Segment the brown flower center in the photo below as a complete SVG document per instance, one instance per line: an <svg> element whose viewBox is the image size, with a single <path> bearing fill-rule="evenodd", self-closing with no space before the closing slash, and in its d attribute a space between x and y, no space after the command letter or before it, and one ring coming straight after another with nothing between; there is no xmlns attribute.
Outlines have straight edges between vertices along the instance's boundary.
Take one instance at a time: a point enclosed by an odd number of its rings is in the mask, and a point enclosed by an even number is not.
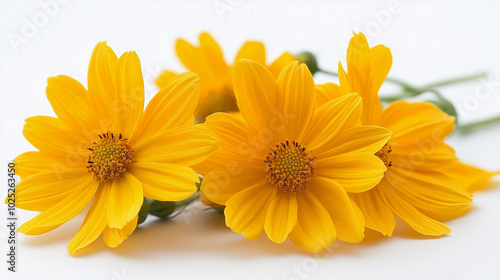
<svg viewBox="0 0 500 280"><path fill-rule="evenodd" d="M386 167L388 167L392 166L392 162L390 159L390 154L392 151L392 147L388 143L378 151L375 155L379 157L384 163Z"/></svg>
<svg viewBox="0 0 500 280"><path fill-rule="evenodd" d="M131 165L134 154L134 150L129 140L123 137L121 133L117 135L108 131L108 132L98 135L100 139L94 143L91 147L87 148L90 152L88 158L87 172L93 173L95 179L101 182L105 182L113 179L119 176L127 170Z"/></svg>
<svg viewBox="0 0 500 280"><path fill-rule="evenodd" d="M278 143L265 159L265 171L267 174L267 180L276 186L280 190L285 192L289 191L294 192L299 192L307 188L316 167L315 158L305 147L294 141L290 143L287 139L285 142Z"/></svg>

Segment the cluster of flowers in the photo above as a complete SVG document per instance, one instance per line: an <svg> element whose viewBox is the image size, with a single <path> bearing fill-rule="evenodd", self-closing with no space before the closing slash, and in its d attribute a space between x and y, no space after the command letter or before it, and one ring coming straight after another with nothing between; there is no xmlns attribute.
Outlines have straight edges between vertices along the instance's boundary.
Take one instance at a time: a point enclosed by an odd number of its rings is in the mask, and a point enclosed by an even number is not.
<svg viewBox="0 0 500 280"><path fill-rule="evenodd" d="M23 135L39 150L23 153L15 159L18 174L22 179L15 189L17 207L42 213L20 226L19 231L28 235L40 234L53 230L74 217L91 204L83 224L67 246L70 255L93 242L102 234L105 243L113 248L123 242L143 220L140 214L153 201L182 201L201 191L202 202L223 209L227 226L249 239L259 238L264 232L272 242L281 243L288 238L302 249L317 253L328 247L337 239L349 242L361 242L366 227L391 237L398 218L423 235L440 236L451 232L443 222L465 214L470 208L473 192L483 189L494 174L460 162L451 147L443 142L454 129L456 119L429 102L410 103L398 100L383 109L377 94L391 67L392 57L389 49L381 45L370 48L364 34L355 34L350 42L347 55L347 73L339 62L339 83L315 85L310 68L297 62L293 55L285 53L272 63L267 65L264 45L248 41L238 53L233 66L226 64L220 46L205 32L200 37L200 47L178 40L176 47L179 58L192 73L164 72L156 81L161 88L144 109L144 85L139 59L135 52L126 52L118 58L105 42L97 44L90 61L87 88L74 79L64 75L48 78L47 96L57 117L37 116L26 119Z"/></svg>

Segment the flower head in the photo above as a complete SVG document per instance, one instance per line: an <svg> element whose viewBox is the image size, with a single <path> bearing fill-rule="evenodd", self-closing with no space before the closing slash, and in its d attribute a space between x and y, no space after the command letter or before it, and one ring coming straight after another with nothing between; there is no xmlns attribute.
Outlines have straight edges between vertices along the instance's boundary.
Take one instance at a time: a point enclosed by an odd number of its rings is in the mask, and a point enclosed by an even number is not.
<svg viewBox="0 0 500 280"><path fill-rule="evenodd" d="M139 59L135 52L124 53L119 59L104 42L97 45L92 55L88 75L88 91L78 81L66 76L48 78L47 96L57 117L38 116L27 119L23 134L39 151L23 153L14 160L17 166L17 173L22 179L16 188L16 207L42 212L20 227L18 231L28 234L41 234L56 228L74 217L90 203L90 208L81 227L68 245L68 251L72 254L96 240L102 233L105 241L111 247L117 246L134 231L144 196L163 201L177 201L187 198L197 190L195 183L199 181L197 174L189 167L204 160L217 148L216 137L207 127L193 126L193 112L199 98L199 88L197 75L188 73L175 76L161 89L144 110L144 87Z"/></svg>
<svg viewBox="0 0 500 280"><path fill-rule="evenodd" d="M182 39L179 39L176 44L176 49L178 57L187 69L198 74L200 78L201 92L200 101L195 111L198 120L203 121L205 117L215 112L237 112L238 108L234 94L233 83L233 66L227 63L224 58L222 50L215 40L207 33L202 33L199 38L200 46L194 46ZM266 66L266 54L264 45L260 42L248 41L241 48L236 56L234 62L242 58L252 59ZM289 53L283 53L280 57L267 67L276 77L286 64L294 60L293 56ZM174 73L167 71L162 73L156 82L161 87L175 75Z"/></svg>
<svg viewBox="0 0 500 280"><path fill-rule="evenodd" d="M494 174L460 163L451 147L444 143L444 139L454 130L454 117L449 116L432 104L424 102L410 104L402 101L396 101L383 110L377 93L391 68L392 58L389 48L381 45L370 48L364 35L361 33L354 36L350 42L347 55L348 72L346 74L339 63L339 74L340 86L331 84L317 86L317 100L319 105L355 90L363 99L362 123L382 126L392 131L393 135L383 148L375 153L387 167L384 177L375 188L361 193L351 194L351 198L357 203L365 217L367 227L390 236L396 224L395 215L421 234L438 236L449 233L450 229L441 222L462 215L467 211L472 200L469 191L475 188L479 188ZM457 176L458 171L470 177L466 180L461 176Z"/></svg>
<svg viewBox="0 0 500 280"><path fill-rule="evenodd" d="M329 247L336 238L351 242L359 242L364 236L364 219L358 208L348 197L348 193L365 191L376 185L387 168L374 154L381 149L390 137L390 133L382 127L360 125L362 102L355 92L329 102L315 110L314 82L307 66L293 62L284 68L276 79L263 64L247 59L240 59L235 66L234 86L241 117L223 113L216 113L208 117L204 125L212 129L220 139L220 148L196 168L206 176L200 189L208 199L218 204L225 205L226 224L234 231L251 239L258 238L264 231L273 242L281 243L288 237L297 245L306 250L317 252Z"/></svg>

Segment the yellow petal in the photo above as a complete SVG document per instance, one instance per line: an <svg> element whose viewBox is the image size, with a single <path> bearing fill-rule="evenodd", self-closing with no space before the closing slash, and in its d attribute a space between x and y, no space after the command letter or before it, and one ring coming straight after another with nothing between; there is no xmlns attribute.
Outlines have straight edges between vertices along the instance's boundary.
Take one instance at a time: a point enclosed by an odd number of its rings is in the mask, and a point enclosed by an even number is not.
<svg viewBox="0 0 500 280"><path fill-rule="evenodd" d="M263 168L253 168L234 166L234 168L230 167L219 170L215 170L207 174L202 183L201 190L208 199L218 204L224 205L228 199L229 199L237 193L252 186L264 184L267 180L263 171Z"/></svg>
<svg viewBox="0 0 500 280"><path fill-rule="evenodd" d="M450 229L444 224L425 215L400 196L392 190L394 188L389 183L382 179L380 186L381 195L385 204L389 206L392 211L402 220L415 230L423 235L438 236L450 233Z"/></svg>
<svg viewBox="0 0 500 280"><path fill-rule="evenodd" d="M92 178L86 170L82 168L77 168L75 169L69 169L47 170L37 173L22 179L16 187L16 207L23 209L35 211L44 211L50 208L55 204L64 199L90 179Z"/></svg>
<svg viewBox="0 0 500 280"><path fill-rule="evenodd" d="M125 52L119 59L116 68L116 95L110 109L116 116L116 122L117 130L130 138L140 119L144 108L144 85L140 62L139 58L135 52Z"/></svg>
<svg viewBox="0 0 500 280"><path fill-rule="evenodd" d="M226 225L232 229L235 233L240 233L245 237L249 239L256 239L260 237L264 231L264 226L266 219L266 213L272 200L276 196L277 190L276 188L270 186L268 182L263 182L247 188L237 193L227 200L226 207L224 212L226 220Z"/></svg>
<svg viewBox="0 0 500 280"><path fill-rule="evenodd" d="M468 210L472 200L471 196L466 190L462 182L454 178L449 177L442 173L429 170L425 172L413 172L410 174L401 172L397 167L395 168L389 167L393 170L386 175L387 182L395 187L395 191L400 197L420 210L426 213L432 218L441 220L441 217L455 217L459 216Z"/></svg>
<svg viewBox="0 0 500 280"><path fill-rule="evenodd" d="M120 175L120 177L113 179L113 181L109 195L109 202L107 208L107 212L108 226L115 228L122 228L137 215L143 203L143 188L141 182L134 176L127 172Z"/></svg>
<svg viewBox="0 0 500 280"><path fill-rule="evenodd" d="M275 79L269 71L262 65L252 60L246 59L240 59L236 64L234 72L234 89L236 98L238 102L238 106L243 117L246 121L254 130L259 131L263 129L270 129L271 123L280 121L280 112L276 110L278 91ZM275 133L271 128L271 133Z"/></svg>
<svg viewBox="0 0 500 280"><path fill-rule="evenodd" d="M391 136L391 132L383 127L366 125L346 129L331 141L330 145L330 149L326 149L326 148L314 151L317 158L326 158L343 154L352 153L369 153L374 154L380 150L387 142Z"/></svg>
<svg viewBox="0 0 500 280"><path fill-rule="evenodd" d="M160 75L155 81L156 85L161 89L162 88L166 85L170 83L170 81L178 75L177 73L169 71L163 71Z"/></svg>
<svg viewBox="0 0 500 280"><path fill-rule="evenodd" d="M129 222L122 228L121 229L106 227L103 232L103 239L106 244L110 247L116 247L122 243L125 240L133 233L137 226L137 224L138 216L137 216Z"/></svg>
<svg viewBox="0 0 500 280"><path fill-rule="evenodd" d="M456 163L443 168L443 172L447 175L461 182L466 188L470 193L480 191L486 189L489 185L488 183L492 177L500 173L500 171L495 172L491 172L469 165L459 162Z"/></svg>
<svg viewBox="0 0 500 280"><path fill-rule="evenodd" d="M208 159L193 167L200 174L205 175L212 170L225 169L228 167L246 167L263 168L263 161L265 157L270 151L270 147L275 144L273 139L261 137L259 135L255 136L253 131L244 120L240 117L224 113L215 113L207 118L204 125L212 130L220 140L220 148L215 151Z"/></svg>
<svg viewBox="0 0 500 280"><path fill-rule="evenodd" d="M71 240L67 246L68 252L72 255L76 253L79 250L87 246L98 238L99 236L107 226L107 212L111 187L111 182L107 182L100 185L83 223L79 230Z"/></svg>
<svg viewBox="0 0 500 280"><path fill-rule="evenodd" d="M68 167L72 167L85 166L87 153L86 148L88 144L88 141L77 136L70 132L68 127L63 122L56 118L44 116L34 116L26 119L26 123L23 130L23 134L28 141L42 152L46 153L54 157L65 161Z"/></svg>
<svg viewBox="0 0 500 280"><path fill-rule="evenodd" d="M205 32L202 32L199 37L200 45L204 48L209 49L218 56L222 57L223 55L222 51L220 47L216 41L215 41L211 35Z"/></svg>
<svg viewBox="0 0 500 280"><path fill-rule="evenodd" d="M73 218L85 208L89 204L97 190L99 183L90 176L85 176L86 180L79 185L73 188L73 190L65 197L32 219L25 223L19 228L19 232L29 235L34 233L38 234L42 233L39 229L47 229L52 230L54 226L59 226Z"/></svg>
<svg viewBox="0 0 500 280"><path fill-rule="evenodd" d="M176 43L176 51L179 58L186 68L193 72L197 73L201 77L204 88L208 91L216 90L222 88L225 82L221 80L220 71L224 69L217 69L213 67L223 67L225 63L222 56L219 56L217 51L211 45L202 46L198 48L193 46L183 39L179 39ZM225 71L229 71L227 68Z"/></svg>
<svg viewBox="0 0 500 280"><path fill-rule="evenodd" d="M94 109L101 122L113 123L115 118L114 113L110 108L113 102L113 98L117 95L115 86L116 82L116 66L118 59L116 55L111 48L106 45L106 42L100 42L95 47L91 57L88 72L88 92L90 99L94 105Z"/></svg>
<svg viewBox="0 0 500 280"><path fill-rule="evenodd" d="M35 152L26 152L16 157L13 161L15 164L15 173L23 179L38 172L52 170L60 170L68 167L64 164L64 160L59 159L61 158L52 157L48 154L40 152Z"/></svg>
<svg viewBox="0 0 500 280"><path fill-rule="evenodd" d="M237 55L235 59L235 64L239 59L244 58L251 59L256 61L264 65L266 64L266 55L265 48L263 44L259 42L255 42L249 41L242 46Z"/></svg>
<svg viewBox="0 0 500 280"><path fill-rule="evenodd" d="M277 83L280 94L277 99L278 103L277 105L279 110L283 110L283 114L290 117L285 124L285 137L291 140L299 140L302 136L308 125L313 117L315 108L315 88L314 81L310 72L305 64L300 65L296 62L292 62L284 68L277 79Z"/></svg>
<svg viewBox="0 0 500 280"><path fill-rule="evenodd" d="M361 98L354 92L331 101L322 106L315 111L314 115L305 135L300 141L306 145L308 149L320 153L326 149L330 149L332 145L329 144L346 129L354 127L358 125L362 111L361 103L362 104Z"/></svg>
<svg viewBox="0 0 500 280"><path fill-rule="evenodd" d="M150 162L134 162L128 172L132 174L142 183L144 195L153 199L163 201L179 201L187 198L197 191L196 183L200 182L198 176L191 168L175 164Z"/></svg>
<svg viewBox="0 0 500 280"><path fill-rule="evenodd" d="M264 228L269 239L276 243L281 243L285 241L288 235L296 225L297 221L297 215L298 207L296 194L292 192L283 192L279 191L269 205L266 215Z"/></svg>
<svg viewBox="0 0 500 280"><path fill-rule="evenodd" d="M339 85L331 83L327 83L323 84L320 84L315 86L316 92L316 107L318 108L320 107L331 100L332 100L341 96L343 94L341 94Z"/></svg>
<svg viewBox="0 0 500 280"><path fill-rule="evenodd" d="M139 145L158 132L170 128L184 126L193 118L194 112L198 102L200 93L199 85L197 84L198 76L193 73L184 73L171 78L169 82L163 86L161 90L154 96L147 106L140 123L130 140L137 146Z"/></svg>
<svg viewBox="0 0 500 280"><path fill-rule="evenodd" d="M297 223L290 234L289 237L292 242L303 249L312 252L320 252L324 249L330 247L336 237L336 231L329 213L321 203L311 192L306 190L297 195L298 210L297 213Z"/></svg>
<svg viewBox="0 0 500 280"><path fill-rule="evenodd" d="M76 132L85 131L85 134L92 134L97 126L97 122L95 116L94 108L86 89L84 88L82 84L68 76L62 75L49 78L46 91L48 100L51 104L53 109L56 114L69 128L73 128Z"/></svg>
<svg viewBox="0 0 500 280"><path fill-rule="evenodd" d="M291 53L287 52L285 52L267 67L269 70L275 78L277 78L281 72L287 65L296 60Z"/></svg>
<svg viewBox="0 0 500 280"><path fill-rule="evenodd" d="M332 180L329 180L320 176L313 176L311 180L308 188L327 210L330 214L334 225L337 231L337 238L344 241L356 243L361 241L364 237L364 231L365 225L364 218L360 217L344 189L339 184Z"/></svg>
<svg viewBox="0 0 500 280"><path fill-rule="evenodd" d="M392 64L392 56L389 49L381 45L370 49L365 36L361 33L354 35L349 44L347 56L348 71L347 78L349 86L351 91L358 92L363 99L363 106L364 110L362 120L362 124L378 124L382 110L378 96L378 92L388 73Z"/></svg>
<svg viewBox="0 0 500 280"><path fill-rule="evenodd" d="M384 176L384 173L387 169L384 163L375 155L368 153L351 153L349 154L327 158L317 158L317 168L314 176L321 176L333 180L342 186L346 192L351 192L358 193L366 191L376 186Z"/></svg>
<svg viewBox="0 0 500 280"><path fill-rule="evenodd" d="M150 162L175 163L180 165L189 166L197 164L209 157L211 153L215 151L218 147L218 140L214 133L206 127L199 125L194 126L174 128L161 131L138 146L136 148L134 160L138 162Z"/></svg>
<svg viewBox="0 0 500 280"><path fill-rule="evenodd" d="M441 168L458 163L458 158L456 157L454 149L447 144L429 141L431 139L416 138L414 142L416 146L412 148L396 145L391 146L392 150L390 158L394 166L414 171L419 170L432 170L436 168Z"/></svg>
<svg viewBox="0 0 500 280"><path fill-rule="evenodd" d="M396 221L393 213L389 207L384 203L379 193L379 188L375 187L369 191L362 193L357 193L349 195L360 209L365 217L366 227L379 232L386 236L392 236L393 231L396 225Z"/></svg>
<svg viewBox="0 0 500 280"><path fill-rule="evenodd" d="M381 125L387 128L393 132L391 143L398 146L398 150L406 149L410 151L419 150L423 148L430 149L438 147L442 142L454 129L454 117L449 116L434 105L426 102L412 103L411 104L403 101L397 101L388 106L383 113L381 121Z"/></svg>

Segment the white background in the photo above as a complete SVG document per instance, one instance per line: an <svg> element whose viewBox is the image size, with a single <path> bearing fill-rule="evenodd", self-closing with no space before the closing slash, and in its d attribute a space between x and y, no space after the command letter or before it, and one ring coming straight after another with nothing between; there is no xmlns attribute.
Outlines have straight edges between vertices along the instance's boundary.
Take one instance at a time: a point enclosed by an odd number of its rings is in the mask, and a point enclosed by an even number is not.
<svg viewBox="0 0 500 280"><path fill-rule="evenodd" d="M460 122L467 123L500 113L500 85L493 82L500 81L500 5L498 1L443 1L439 3L401 0L395 9L388 9L388 1L346 1L336 4L331 1L263 1L237 0L179 1L66 1L46 12L42 6L51 0L32 1L2 1L0 5L0 136L0 165L33 147L21 136L24 119L36 115L54 115L45 96L46 78L64 73L86 84L87 67L93 48L97 42L106 40L118 55L129 50L135 50L141 59L148 100L155 94L154 78L161 69L184 71L174 52L174 42L180 36L194 43L201 31L207 30L220 42L227 60L231 61L245 40L256 39L266 43L269 62L285 50L293 52L308 50L316 53L323 68L334 70L339 59L345 61L345 51L353 30L365 32L371 45L384 44L392 49L394 63L390 75L419 85L450 77L489 70L490 82L474 82L442 90L461 109ZM319 257L303 252L288 241L280 245L273 244L264 236L258 240L247 240L226 228L222 216L198 206L172 221L159 223L152 219L116 249L108 249L100 239L76 257L68 256L66 245L81 223L82 215L50 233L40 236L19 236L18 273L8 273L5 261L7 248L5 218L6 208L2 207L0 233L0 271L1 279L194 279L198 277L217 279L437 279L441 280L500 279L500 188L475 195L474 209L466 216L448 223L453 233L443 238L431 239L422 238L400 223L393 238L385 239L368 232L366 241L360 244L335 243L328 256ZM500 126L496 125L470 135L453 135L449 140L464 161L492 170L500 170ZM37 213L18 210L20 221L25 222ZM13 35L25 38L18 46L10 41ZM229 5L229 10L217 12L213 5ZM329 76L316 76L318 82L335 81ZM26 26L31 24L37 29L26 33ZM294 267L300 268L303 274L293 275ZM6 182L5 170L1 174L2 182Z"/></svg>

